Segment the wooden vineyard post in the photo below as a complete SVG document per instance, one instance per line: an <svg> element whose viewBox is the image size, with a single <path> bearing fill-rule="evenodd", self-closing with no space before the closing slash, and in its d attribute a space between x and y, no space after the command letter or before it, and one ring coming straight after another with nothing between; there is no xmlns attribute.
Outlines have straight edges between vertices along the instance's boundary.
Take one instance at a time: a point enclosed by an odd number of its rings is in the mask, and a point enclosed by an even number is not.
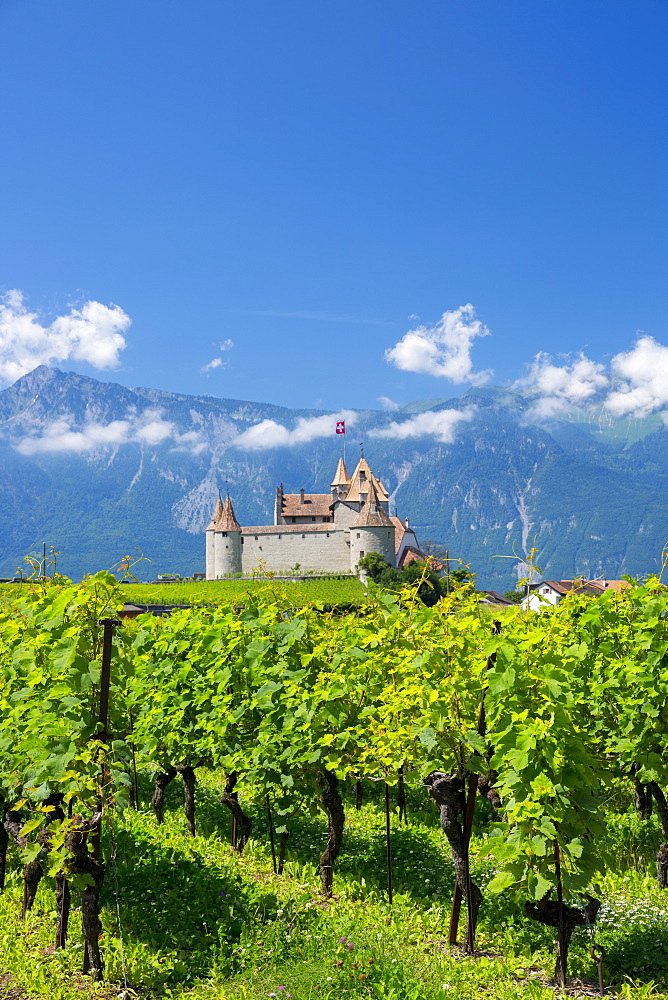
<svg viewBox="0 0 668 1000"><path fill-rule="evenodd" d="M558 908L558 976L561 987L565 989L567 974L567 950L563 894L563 889L561 876L560 853L559 844L556 839L554 842L554 853Z"/></svg>
<svg viewBox="0 0 668 1000"><path fill-rule="evenodd" d="M98 717L100 728L97 734L97 740L106 741L108 737L107 733L113 635L114 628L120 623L115 619L102 619L99 623L103 628L103 639L100 681L100 691ZM93 832L92 843L92 856L94 861L99 864L101 844L101 818L103 807L103 799L101 794L98 804L99 819ZM87 973L91 972L89 948L85 946L84 953L83 972ZM101 776L101 787L103 787L106 774L103 764Z"/></svg>
<svg viewBox="0 0 668 1000"><path fill-rule="evenodd" d="M473 918L471 902L471 883L469 859L469 848L478 783L478 774L470 774L464 810L464 832L465 850L467 913L469 951L473 954L475 950L474 945L474 933ZM449 929L449 946L456 946L463 893L460 883L456 879L454 888ZM479 736L484 736L486 731L485 709L484 705L486 686L482 693L479 709L477 731ZM496 656L493 652L487 660L486 668L488 672L495 664ZM501 623L497 620L493 621L493 634L498 635L501 630Z"/></svg>
<svg viewBox="0 0 668 1000"><path fill-rule="evenodd" d="M277 865L274 832L274 828L269 796L267 793L266 798L266 808L267 812L269 833L271 849L273 868L274 874L277 874Z"/></svg>
<svg viewBox="0 0 668 1000"><path fill-rule="evenodd" d="M131 746L132 754L132 772L133 790L131 798L131 805L134 810L138 811L140 808L140 804L138 783L136 763L136 747L133 739ZM131 709L129 712L130 730L132 735L134 731L133 726L133 714Z"/></svg>
<svg viewBox="0 0 668 1000"><path fill-rule="evenodd" d="M397 795L398 813L398 819L400 826L403 818L404 823L408 825L407 817L406 800L404 777L404 768L403 766L399 768L398 775Z"/></svg>
<svg viewBox="0 0 668 1000"><path fill-rule="evenodd" d="M390 812L390 804L389 785L385 781L384 786L385 812L386 842L387 874L387 881L388 899L391 906L393 902L392 862L391 841Z"/></svg>
<svg viewBox="0 0 668 1000"><path fill-rule="evenodd" d="M100 691L98 717L100 728L96 738L102 741L106 741L108 737L107 729L108 721L109 699L113 634L114 629L120 622L115 619L104 619L99 622L103 627L103 640L100 682ZM100 857L101 821L97 826L93 835L93 857L98 862ZM105 777L105 770L103 766L102 773L102 785ZM101 813L103 804L100 798L99 810Z"/></svg>

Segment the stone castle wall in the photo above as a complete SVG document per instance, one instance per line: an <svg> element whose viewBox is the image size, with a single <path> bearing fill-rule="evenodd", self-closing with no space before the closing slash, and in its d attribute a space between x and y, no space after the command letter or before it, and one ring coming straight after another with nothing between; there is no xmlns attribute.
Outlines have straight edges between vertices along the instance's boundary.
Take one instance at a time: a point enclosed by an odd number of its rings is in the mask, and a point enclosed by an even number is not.
<svg viewBox="0 0 668 1000"><path fill-rule="evenodd" d="M302 572L316 572L347 573L351 571L351 552L348 532L336 529L333 524L331 531L309 531L305 524L303 531L273 532L250 534L244 533L241 549L243 574L249 574L261 564L266 564L266 570L273 572L287 572L298 563Z"/></svg>

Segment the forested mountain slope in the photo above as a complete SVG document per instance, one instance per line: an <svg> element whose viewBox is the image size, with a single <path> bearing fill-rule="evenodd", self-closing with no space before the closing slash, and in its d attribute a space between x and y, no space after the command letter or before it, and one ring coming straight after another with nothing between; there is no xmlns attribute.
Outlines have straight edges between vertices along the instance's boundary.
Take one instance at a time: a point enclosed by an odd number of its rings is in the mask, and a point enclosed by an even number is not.
<svg viewBox="0 0 668 1000"><path fill-rule="evenodd" d="M59 568L73 577L111 565L127 553L142 553L152 561L139 572L143 579L167 570L187 574L204 569L204 530L219 490L229 488L241 524L271 523L276 484L283 482L287 491L327 492L341 447L341 438L332 434L301 443L252 450L234 442L242 432L266 420L293 429L297 420L321 416L319 411L279 407L269 404L130 388L40 366L0 394L0 576L13 575L24 554L45 542L60 551ZM421 541L436 540L475 568L481 587L507 589L513 582L517 560L494 557L518 555L535 543L539 551L538 562L548 577L640 575L660 569L663 546L668 539L668 431L660 418L615 421L595 407L568 420L538 425L527 421L528 399L502 389L476 389L454 400L416 401L395 412L359 411L347 437L347 459L352 468L363 440L367 459L391 492L392 513L410 517ZM456 424L450 444L430 435L382 438L373 435L417 416L447 410L463 411L469 418Z"/></svg>

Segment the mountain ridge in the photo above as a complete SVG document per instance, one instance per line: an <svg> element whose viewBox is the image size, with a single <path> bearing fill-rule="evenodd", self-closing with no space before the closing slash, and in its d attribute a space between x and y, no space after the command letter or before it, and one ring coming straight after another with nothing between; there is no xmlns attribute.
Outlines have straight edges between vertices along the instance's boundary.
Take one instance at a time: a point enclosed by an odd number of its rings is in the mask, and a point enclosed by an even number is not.
<svg viewBox="0 0 668 1000"><path fill-rule="evenodd" d="M335 435L254 451L234 445L240 434L268 420L292 430L302 420L326 417L331 411L124 386L41 366L0 393L0 576L13 575L23 556L44 541L62 552L58 567L73 577L115 564L125 553L142 551L151 561L150 575L167 570L187 574L204 569L204 529L219 489L230 488L241 524L271 523L276 485L284 481L287 491L327 492L342 444ZM416 401L394 411L355 410L354 440L364 440L371 467L384 481L401 516L409 515L421 541L434 540L474 567L481 587L511 588L523 550L537 544L539 564L550 577L643 575L660 569L668 523L668 432L659 415L642 421L616 421L593 408L544 425L527 422L532 399L515 390L486 386L454 398ZM450 410L465 413L448 442L426 434L399 439L395 425ZM393 438L373 437L378 432L395 434Z"/></svg>

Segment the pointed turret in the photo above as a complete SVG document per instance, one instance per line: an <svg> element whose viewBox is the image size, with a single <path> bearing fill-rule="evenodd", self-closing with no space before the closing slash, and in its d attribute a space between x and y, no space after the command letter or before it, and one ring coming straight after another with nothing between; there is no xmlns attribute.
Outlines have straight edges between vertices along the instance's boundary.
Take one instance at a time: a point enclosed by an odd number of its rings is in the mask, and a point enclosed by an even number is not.
<svg viewBox="0 0 668 1000"><path fill-rule="evenodd" d="M208 531L212 531L216 529L216 525L223 511L223 505L221 497L219 496L216 503L212 517L211 521L208 526L206 530Z"/></svg>
<svg viewBox="0 0 668 1000"><path fill-rule="evenodd" d="M369 484L373 477L371 470L365 458L361 457L352 475L350 486L346 499L350 502L357 502L364 503L368 494Z"/></svg>
<svg viewBox="0 0 668 1000"><path fill-rule="evenodd" d="M350 485L345 499L349 502L358 502L362 504L366 501L369 490L369 484L373 482L378 495L379 501L387 506L389 501L389 495L383 483L377 478L373 474L365 458L362 456L359 461L351 478Z"/></svg>
<svg viewBox="0 0 668 1000"><path fill-rule="evenodd" d="M349 486L351 481L343 458L339 459L334 479L331 484L331 487L340 487Z"/></svg>
<svg viewBox="0 0 668 1000"><path fill-rule="evenodd" d="M241 573L242 568L241 549L241 528L236 519L229 494L223 502L219 495L211 522L206 530L206 579L210 580Z"/></svg>
<svg viewBox="0 0 668 1000"><path fill-rule="evenodd" d="M241 531L241 528L236 519L229 494L222 506L220 514L216 524L215 530L227 532L234 531Z"/></svg>
<svg viewBox="0 0 668 1000"><path fill-rule="evenodd" d="M390 527L394 532L394 526L392 522L381 506L381 498L375 480L372 476L368 485L368 490L367 497L357 517L350 526L352 530L354 528L375 527Z"/></svg>

